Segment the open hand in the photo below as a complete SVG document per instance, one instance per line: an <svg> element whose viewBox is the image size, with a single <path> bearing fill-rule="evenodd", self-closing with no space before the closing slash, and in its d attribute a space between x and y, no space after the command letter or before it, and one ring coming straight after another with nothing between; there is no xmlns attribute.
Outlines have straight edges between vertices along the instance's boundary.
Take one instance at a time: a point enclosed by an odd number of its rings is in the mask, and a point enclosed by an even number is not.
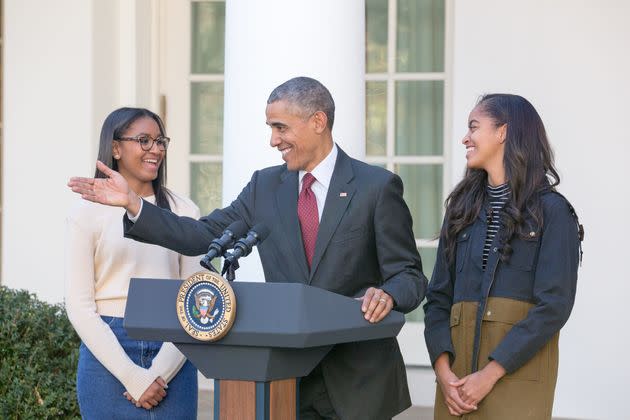
<svg viewBox="0 0 630 420"><path fill-rule="evenodd" d="M139 211L139 197L131 190L125 178L119 173L111 169L101 162L97 160L97 168L108 177L106 178L95 178L73 177L69 180L68 185L73 191L81 195L82 198L97 203L126 208L134 213L132 210L137 205Z"/></svg>

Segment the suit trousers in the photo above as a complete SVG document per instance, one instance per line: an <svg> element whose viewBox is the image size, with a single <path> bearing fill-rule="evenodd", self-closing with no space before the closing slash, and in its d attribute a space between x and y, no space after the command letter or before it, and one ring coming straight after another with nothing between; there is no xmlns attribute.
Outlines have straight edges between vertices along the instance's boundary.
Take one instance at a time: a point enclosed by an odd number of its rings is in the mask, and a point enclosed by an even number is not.
<svg viewBox="0 0 630 420"><path fill-rule="evenodd" d="M337 415L331 403L322 373L321 364L318 364L314 370L310 374L305 377L301 378L299 385L300 413L300 420L337 420L341 419Z"/></svg>
<svg viewBox="0 0 630 420"><path fill-rule="evenodd" d="M299 385L300 409L300 420L342 420L336 413L331 403L322 373L321 364L319 364L308 376L301 378ZM384 420L392 420L390 419L381 419Z"/></svg>

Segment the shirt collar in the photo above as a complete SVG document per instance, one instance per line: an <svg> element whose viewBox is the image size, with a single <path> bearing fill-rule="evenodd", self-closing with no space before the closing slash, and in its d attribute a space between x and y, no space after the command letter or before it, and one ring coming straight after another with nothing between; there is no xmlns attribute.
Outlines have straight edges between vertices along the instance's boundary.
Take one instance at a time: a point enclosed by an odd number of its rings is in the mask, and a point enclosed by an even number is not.
<svg viewBox="0 0 630 420"><path fill-rule="evenodd" d="M338 149L336 143L333 143L333 146L330 152L310 173L314 176L316 180L320 183L327 189L328 189L334 170L335 165L337 158L338 153ZM301 185L303 177L308 171L300 170L299 173L299 184Z"/></svg>

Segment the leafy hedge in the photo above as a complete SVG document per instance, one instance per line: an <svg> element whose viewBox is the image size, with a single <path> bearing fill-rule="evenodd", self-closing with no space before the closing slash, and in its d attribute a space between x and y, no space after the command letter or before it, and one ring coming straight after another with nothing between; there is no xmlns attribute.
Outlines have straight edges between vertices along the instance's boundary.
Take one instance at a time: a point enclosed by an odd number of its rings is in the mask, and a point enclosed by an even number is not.
<svg viewBox="0 0 630 420"><path fill-rule="evenodd" d="M79 339L68 320L63 306L50 304L40 301L32 294L23 290L18 291L0 286L0 418L5 419L40 418L80 418L75 389L75 380L78 357Z"/></svg>

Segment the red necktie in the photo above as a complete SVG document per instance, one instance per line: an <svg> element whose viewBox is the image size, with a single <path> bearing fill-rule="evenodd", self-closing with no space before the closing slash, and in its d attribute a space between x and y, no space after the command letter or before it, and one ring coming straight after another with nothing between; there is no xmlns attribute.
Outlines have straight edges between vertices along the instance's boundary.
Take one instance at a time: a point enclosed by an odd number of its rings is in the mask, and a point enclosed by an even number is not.
<svg viewBox="0 0 630 420"><path fill-rule="evenodd" d="M299 195L298 200L297 207L306 258L310 269L312 263L318 231L319 223L318 211L316 198L311 188L316 179L311 173L306 173L302 180L302 189Z"/></svg>

